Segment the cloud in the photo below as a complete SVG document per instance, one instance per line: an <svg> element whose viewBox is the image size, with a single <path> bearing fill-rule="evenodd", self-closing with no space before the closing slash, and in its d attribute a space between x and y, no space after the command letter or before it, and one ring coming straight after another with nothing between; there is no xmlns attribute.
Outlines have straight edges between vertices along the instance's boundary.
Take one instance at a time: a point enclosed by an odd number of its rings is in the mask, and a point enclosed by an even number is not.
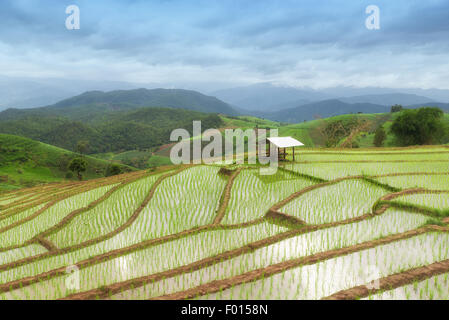
<svg viewBox="0 0 449 320"><path fill-rule="evenodd" d="M180 0L128 1L49 0L40 2L38 7L32 0L3 0L0 6L0 73L11 76L54 77L105 80L125 80L135 82L163 82L175 85L200 84L215 82L232 84L271 81L300 86L324 87L336 85L355 85L403 87L407 86L449 88L448 48L449 28L449 3L443 0L417 1L412 0L351 2L339 0L329 0L324 4L313 1L270 1L212 0L184 1ZM375 2L381 9L381 30L375 31L365 29L365 7ZM65 30L65 6L76 3L81 9L81 30Z"/></svg>

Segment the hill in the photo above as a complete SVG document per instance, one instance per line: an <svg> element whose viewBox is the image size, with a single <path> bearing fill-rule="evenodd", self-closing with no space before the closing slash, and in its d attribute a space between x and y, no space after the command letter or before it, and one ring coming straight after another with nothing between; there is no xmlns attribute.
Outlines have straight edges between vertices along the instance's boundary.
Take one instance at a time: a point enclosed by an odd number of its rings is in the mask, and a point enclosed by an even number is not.
<svg viewBox="0 0 449 320"><path fill-rule="evenodd" d="M346 103L336 99L331 99L307 104L271 113L264 114L266 118L276 121L280 121L292 123L297 123L306 120L311 120L318 117L324 118L338 115L354 113L381 113L390 111L390 107L386 106L368 103Z"/></svg>
<svg viewBox="0 0 449 320"><path fill-rule="evenodd" d="M271 83L259 83L254 85L230 88L216 91L211 94L232 105L237 106L242 109L251 111L253 115L259 115L254 112L273 112L289 108L294 108L309 103L332 99L337 99L346 103L368 103L389 106L396 104L408 105L423 104L433 101L439 101L448 102L449 96L449 90L435 90L431 89L427 90L399 88L400 89L367 87L335 87L319 89L301 88L276 85Z"/></svg>
<svg viewBox="0 0 449 320"><path fill-rule="evenodd" d="M235 115L239 113L230 106L214 97L204 95L196 91L177 89L146 89L145 88L130 90L118 90L106 92L100 91L89 91L82 94L61 101L49 106L29 109L7 109L0 113L0 120L12 120L29 116L63 116L72 120L89 121L101 117L104 113L114 111L125 111L143 107L167 107L179 109L184 109L207 113L219 113L231 115Z"/></svg>
<svg viewBox="0 0 449 320"><path fill-rule="evenodd" d="M26 138L4 134L0 134L0 190L22 187L43 183L59 181L65 179L68 172L67 166L71 160L79 155L70 151ZM110 163L110 162L90 157L91 156L84 156L89 165L87 171L83 174L87 179L103 177ZM121 167L123 171L130 171L135 170L131 167L122 165Z"/></svg>
<svg viewBox="0 0 449 320"><path fill-rule="evenodd" d="M244 109L252 111L262 111L279 110L286 107L296 106L310 102L329 98L328 95L311 90L301 89L290 87L284 87L278 86L268 83L261 83L243 87L238 87L216 91L211 94L226 102Z"/></svg>
<svg viewBox="0 0 449 320"><path fill-rule="evenodd" d="M179 108L208 113L220 113L233 115L237 113L227 104L214 97L208 96L192 90L174 89L147 89L141 88L133 90L117 90L108 92L96 91L86 92L80 95L67 99L61 101L51 106L52 109L63 108L70 108L78 106L98 104L108 106L111 110L124 109L129 109L137 107L162 107Z"/></svg>
<svg viewBox="0 0 449 320"><path fill-rule="evenodd" d="M391 113L378 113L348 114L302 122L294 124L290 124L252 117L247 116L231 117L222 116L224 126L229 128L238 127L245 129L258 127L261 128L273 128L278 129L279 136L291 136L299 140L304 143L306 147L325 147L329 138L330 132L326 128L331 126L336 123L348 127L347 132L342 134L336 146L341 146L349 134L358 130L353 137L354 146L363 147L375 147L373 142L375 130L382 124L387 132L387 137L384 143L384 147L397 147L398 145L389 131L390 126L399 113ZM444 121L449 125L449 114L444 114Z"/></svg>
<svg viewBox="0 0 449 320"><path fill-rule="evenodd" d="M388 94L366 95L339 98L337 99L341 101L347 103L370 103L380 105L391 106L396 104L407 105L420 105L428 103L432 101L432 99L414 94L394 93Z"/></svg>
<svg viewBox="0 0 449 320"><path fill-rule="evenodd" d="M182 109L162 108L134 108L130 110L112 111L105 109L96 113L87 106L77 109L78 115L68 114L64 117L58 113L37 113L31 109L32 115L23 114L12 117L6 111L0 114L0 133L5 133L23 136L74 151L78 141L85 140L89 141L89 153L100 153L152 148L169 142L170 132L177 128L185 128L191 131L192 120L202 120L203 128L210 127L221 127L221 120L217 115Z"/></svg>
<svg viewBox="0 0 449 320"><path fill-rule="evenodd" d="M425 102L427 103L411 105L407 106L407 108L418 108L424 106L437 107L441 109L446 112L449 112L449 103L431 102Z"/></svg>

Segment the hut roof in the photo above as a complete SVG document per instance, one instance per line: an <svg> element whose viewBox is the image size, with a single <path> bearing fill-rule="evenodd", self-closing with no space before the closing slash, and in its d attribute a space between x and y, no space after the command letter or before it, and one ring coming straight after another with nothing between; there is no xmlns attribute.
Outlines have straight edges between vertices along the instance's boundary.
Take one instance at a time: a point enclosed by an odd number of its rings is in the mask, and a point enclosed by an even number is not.
<svg viewBox="0 0 449 320"><path fill-rule="evenodd" d="M299 146L303 146L304 144L297 140L289 136L290 137L271 137L267 138L268 141L273 144L277 147L279 148L294 147Z"/></svg>

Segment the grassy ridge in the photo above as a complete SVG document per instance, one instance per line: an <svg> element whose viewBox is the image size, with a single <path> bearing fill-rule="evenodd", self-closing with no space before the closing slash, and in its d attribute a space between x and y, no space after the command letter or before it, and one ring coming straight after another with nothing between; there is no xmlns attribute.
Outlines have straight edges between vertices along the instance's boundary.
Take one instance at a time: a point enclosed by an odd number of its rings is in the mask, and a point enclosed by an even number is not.
<svg viewBox="0 0 449 320"><path fill-rule="evenodd" d="M355 140L361 148L375 147L373 142L375 130L381 125L383 125L387 134L383 147L394 147L398 146L393 135L388 131L398 113L378 113L376 114L346 114L328 118L320 119L294 124L286 124L258 118L245 116L235 117L221 116L225 128L233 128L238 127L244 129L255 128L257 124L260 128L277 128L279 131L279 136L291 136L304 143L306 147L321 147L325 146L326 139L322 132L325 126L332 122L341 121L347 121L356 119L362 121L367 121L369 124L367 128L356 135ZM444 121L449 124L449 113L444 113Z"/></svg>
<svg viewBox="0 0 449 320"><path fill-rule="evenodd" d="M5 134L0 134L0 191L26 186L31 186L36 184L59 181L65 178L68 171L67 166L70 160L80 155L73 152L60 148L26 138ZM84 175L85 178L98 178L104 176L105 170L109 166L110 162L88 156L84 156L88 163L88 168ZM122 170L127 171L135 170L128 166L122 165Z"/></svg>

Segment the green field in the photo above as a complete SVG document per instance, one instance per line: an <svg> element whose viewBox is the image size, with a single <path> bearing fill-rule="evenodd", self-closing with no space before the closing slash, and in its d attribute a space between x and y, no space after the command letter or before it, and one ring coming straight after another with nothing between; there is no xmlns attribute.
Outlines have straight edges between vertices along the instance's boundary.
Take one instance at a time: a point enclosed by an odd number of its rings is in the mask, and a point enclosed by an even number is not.
<svg viewBox="0 0 449 320"><path fill-rule="evenodd" d="M0 192L6 190L19 188L25 186L31 186L44 183L61 181L67 178L69 180L77 178L68 178L67 174L69 171L67 167L71 159L81 156L79 154L60 148L26 138L4 134L0 134ZM85 179L91 179L103 177L110 162L88 156L84 156L88 164L87 170L83 175ZM123 171L136 170L130 166L120 165Z"/></svg>
<svg viewBox="0 0 449 320"><path fill-rule="evenodd" d="M414 148L342 149L297 148L296 162L283 162L275 175L261 176L257 167L245 165L229 167L229 173L223 173L220 166L208 165L161 167L155 170L139 171L85 181L65 181L4 192L0 196L0 299L313 299L349 297L353 299L418 299L447 298L447 278L449 264L449 148L444 146ZM60 153L62 149L33 144L33 151L44 149L50 157ZM17 142L9 144L21 150L32 150ZM24 174L33 175L23 163ZM102 155L106 160L115 155ZM314 126L312 121L301 125ZM400 277L411 272L412 277ZM15 159L9 159L13 163L21 163Z"/></svg>

